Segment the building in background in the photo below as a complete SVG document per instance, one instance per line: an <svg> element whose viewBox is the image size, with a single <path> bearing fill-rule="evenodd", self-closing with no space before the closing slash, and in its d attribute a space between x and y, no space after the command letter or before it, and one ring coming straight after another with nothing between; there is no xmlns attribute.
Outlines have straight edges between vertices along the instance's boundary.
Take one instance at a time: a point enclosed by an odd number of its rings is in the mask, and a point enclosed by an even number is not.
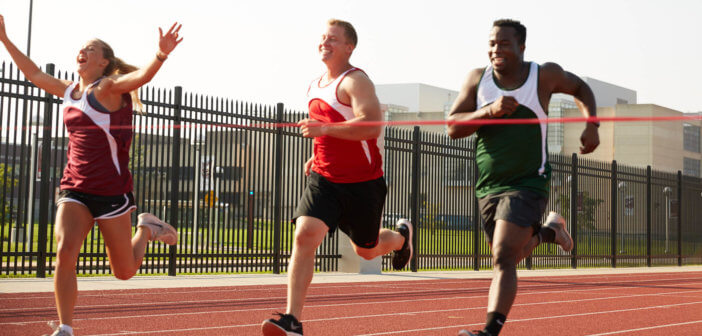
<svg viewBox="0 0 702 336"><path fill-rule="evenodd" d="M591 88L595 96L597 107L612 107L618 104L637 104L637 95L636 91L592 78L586 77L581 77ZM552 97L548 107L548 114L550 118L563 118L565 110L577 108L573 96L562 94L555 94ZM565 153L563 149L564 141L564 123L550 123L548 126L548 146L549 152L556 153Z"/></svg>
<svg viewBox="0 0 702 336"><path fill-rule="evenodd" d="M444 120L459 92L453 90L442 88L420 83L408 83L406 84L382 84L376 85L376 92L381 104L388 109L385 112L387 121L440 120ZM420 125L421 129L425 131L439 133L445 133L446 129L442 123L437 125ZM399 128L412 128L414 125L400 125Z"/></svg>
<svg viewBox="0 0 702 336"><path fill-rule="evenodd" d="M408 83L406 84L380 84L376 86L376 92L381 103L387 108L385 117L386 121L433 120L444 120L458 94L456 91L420 83ZM585 82L590 86L594 93L598 107L609 107L619 104L637 104L637 95L636 91L592 78L582 77ZM557 94L552 97L548 109L549 117L554 118L563 118L565 110L576 108L573 96L562 94ZM550 123L548 130L548 147L550 152L557 153L563 153L564 127L562 123ZM446 131L445 125L422 125L421 130L426 131L441 133ZM401 128L411 128L413 125L402 125Z"/></svg>
<svg viewBox="0 0 702 336"><path fill-rule="evenodd" d="M599 129L600 145L596 151L586 156L591 159L610 162L614 159L620 164L644 167L650 165L656 170L674 172L681 171L686 175L700 177L700 163L702 159L700 136L701 120L689 120L617 122L603 122ZM597 112L600 117L676 117L700 115L699 113L693 114L685 114L679 111L652 104L620 104L610 107L600 107ZM564 154L579 153L579 137L584 127L584 123L567 123L564 128L565 137L563 150ZM580 112L576 109L565 110L565 117L578 117Z"/></svg>
<svg viewBox="0 0 702 336"><path fill-rule="evenodd" d="M673 172L682 171L685 175L702 177L702 120L686 120L684 121L653 121L613 123L604 121L599 130L601 146L593 153L586 156L591 159L608 162L615 160L620 164L643 167L650 165L656 170ZM419 83L406 84L381 84L376 86L376 91L385 113L385 121L428 121L444 120L458 94L457 91ZM589 77L582 77L594 93L598 108L597 115L604 117L649 117L684 116L681 112L653 104L637 104L637 91ZM548 128L548 152L568 155L579 152L580 138L585 123L549 123ZM563 94L554 94L549 104L548 113L550 118L582 117L572 96ZM444 124L420 125L421 131L445 134L446 128ZM412 129L414 125L397 125L398 128Z"/></svg>

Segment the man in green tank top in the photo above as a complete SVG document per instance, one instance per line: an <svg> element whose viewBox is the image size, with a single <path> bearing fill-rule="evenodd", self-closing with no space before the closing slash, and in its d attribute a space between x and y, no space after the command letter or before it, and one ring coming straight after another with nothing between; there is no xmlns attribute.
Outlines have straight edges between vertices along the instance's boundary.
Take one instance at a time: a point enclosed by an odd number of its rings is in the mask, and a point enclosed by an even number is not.
<svg viewBox="0 0 702 336"><path fill-rule="evenodd" d="M574 96L577 106L585 117L594 117L596 113L595 97L587 84L575 75L564 70L556 63L537 64L524 61L526 29L520 22L512 20L496 20L493 25L489 39L489 65L470 72L450 112L448 134L453 139L466 137L476 133L476 158L479 175L476 190L485 232L492 251L494 275L489 293L486 325L483 330L470 332L465 330L459 331L458 336L483 335L497 336L516 297L517 287L516 265L541 242L557 243L566 253L572 249L573 242L565 227L565 220L553 211L547 218L545 224L541 224L548 200L551 169L547 161L546 134L546 123L478 125L459 123L473 120L488 119L537 119L545 122L547 109L552 93L564 93ZM581 154L591 153L599 145L598 122L587 122L581 137Z"/></svg>

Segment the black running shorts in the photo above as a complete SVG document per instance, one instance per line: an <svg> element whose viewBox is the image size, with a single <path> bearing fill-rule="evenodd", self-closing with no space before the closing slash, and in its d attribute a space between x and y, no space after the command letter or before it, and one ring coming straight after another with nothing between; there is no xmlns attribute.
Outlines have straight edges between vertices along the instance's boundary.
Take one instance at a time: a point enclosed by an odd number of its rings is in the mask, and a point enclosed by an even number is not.
<svg viewBox="0 0 702 336"><path fill-rule="evenodd" d="M135 209L136 207L133 194L130 192L126 194L111 196L103 196L95 195L69 190L61 190L58 198L56 202L57 207L60 203L72 202L81 204L88 208L94 219L108 219L118 217Z"/></svg>
<svg viewBox="0 0 702 336"><path fill-rule="evenodd" d="M327 225L331 234L338 228L349 236L356 246L363 248L374 248L377 244L387 190L387 186L383 177L374 180L356 183L332 183L316 172L311 172L306 188L298 204L294 217L293 222L300 216L308 216L320 219Z"/></svg>
<svg viewBox="0 0 702 336"><path fill-rule="evenodd" d="M489 243L493 242L492 241L497 220L504 220L515 224L521 227L527 227L531 226L534 230L534 233L538 233L542 224L541 221L547 205L548 199L535 192L524 190L518 190L516 191L510 191L489 195L478 200L485 232Z"/></svg>

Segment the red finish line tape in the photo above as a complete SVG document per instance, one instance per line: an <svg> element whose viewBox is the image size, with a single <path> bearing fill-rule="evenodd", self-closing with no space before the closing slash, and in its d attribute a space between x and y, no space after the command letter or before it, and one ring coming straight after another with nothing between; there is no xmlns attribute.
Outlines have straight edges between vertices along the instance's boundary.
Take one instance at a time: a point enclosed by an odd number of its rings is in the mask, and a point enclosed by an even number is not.
<svg viewBox="0 0 702 336"><path fill-rule="evenodd" d="M580 117L558 118L550 118L543 120L533 118L527 119L507 119L503 118L493 119L480 119L465 121L429 120L376 121L362 121L354 122L353 125L361 127L380 126L410 126L433 125L474 125L478 126L489 125L542 124L556 123L601 122L611 122L615 123L622 122L653 122L676 121L689 121L702 120L702 114L695 114L693 115L671 116L622 117ZM110 129L147 129L192 128L208 128L213 127L236 128L283 128L298 127L297 123L271 123L241 124L219 124L216 123L212 124L167 125L141 126L137 127L133 126L114 126ZM316 125L333 127L336 125L341 125L341 123L320 123ZM29 129L32 127L24 126L22 127L15 127L15 129ZM97 126L85 127L89 129L97 128ZM45 127L39 126L34 127L42 129Z"/></svg>

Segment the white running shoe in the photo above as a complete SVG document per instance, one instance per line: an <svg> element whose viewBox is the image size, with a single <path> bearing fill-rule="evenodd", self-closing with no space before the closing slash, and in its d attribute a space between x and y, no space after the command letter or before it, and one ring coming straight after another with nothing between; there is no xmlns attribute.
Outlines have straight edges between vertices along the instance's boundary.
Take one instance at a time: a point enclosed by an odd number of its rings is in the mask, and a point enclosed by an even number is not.
<svg viewBox="0 0 702 336"><path fill-rule="evenodd" d="M138 216L138 222L137 227L147 227L151 232L150 241L160 241L166 244L171 245L175 245L178 240L178 234L176 230L172 226L167 223L162 221L155 216L149 213L143 213Z"/></svg>
<svg viewBox="0 0 702 336"><path fill-rule="evenodd" d="M543 227L547 227L553 229L555 232L555 243L559 245L563 251L568 252L573 249L573 240L566 228L566 221L562 216L555 212L551 211L549 214Z"/></svg>
<svg viewBox="0 0 702 336"><path fill-rule="evenodd" d="M65 330L57 328L50 336L73 336L75 335Z"/></svg>
<svg viewBox="0 0 702 336"><path fill-rule="evenodd" d="M49 320L51 321L47 321L47 322L48 327L54 330L51 335L47 334L43 334L42 336L74 336L71 326L67 326L68 330L60 327L63 326L59 324L59 321Z"/></svg>

